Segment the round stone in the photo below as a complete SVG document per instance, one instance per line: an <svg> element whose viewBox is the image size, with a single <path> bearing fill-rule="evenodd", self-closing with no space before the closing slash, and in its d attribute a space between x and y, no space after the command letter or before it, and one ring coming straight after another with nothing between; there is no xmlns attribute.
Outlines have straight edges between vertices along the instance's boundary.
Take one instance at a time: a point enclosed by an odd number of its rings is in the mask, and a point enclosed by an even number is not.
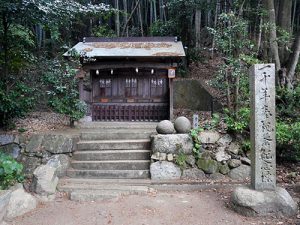
<svg viewBox="0 0 300 225"><path fill-rule="evenodd" d="M175 130L176 128L177 133L189 133L191 129L191 122L186 117L182 116L180 117L179 117L175 120L174 124Z"/></svg>
<svg viewBox="0 0 300 225"><path fill-rule="evenodd" d="M159 122L156 128L157 133L160 134L173 134L175 130L174 131L174 126L172 122L168 120L164 120L160 122Z"/></svg>

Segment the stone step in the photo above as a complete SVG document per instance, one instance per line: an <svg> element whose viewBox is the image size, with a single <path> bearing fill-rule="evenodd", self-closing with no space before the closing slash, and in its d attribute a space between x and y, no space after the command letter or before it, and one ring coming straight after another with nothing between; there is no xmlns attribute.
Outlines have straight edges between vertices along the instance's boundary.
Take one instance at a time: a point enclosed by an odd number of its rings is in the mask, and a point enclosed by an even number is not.
<svg viewBox="0 0 300 225"><path fill-rule="evenodd" d="M150 177L150 171L148 170L77 170L71 168L67 170L67 176L71 178L82 178L89 179L87 178L100 179L146 179Z"/></svg>
<svg viewBox="0 0 300 225"><path fill-rule="evenodd" d="M108 130L96 131L94 130L90 132L82 132L81 135L81 140L115 140L142 139L149 139L151 135L155 133L156 132L152 129L147 131L147 130L142 129L126 130L121 130L117 129L115 130Z"/></svg>
<svg viewBox="0 0 300 225"><path fill-rule="evenodd" d="M74 152L73 157L74 160L82 161L86 161L107 160L149 160L150 158L150 150L103 150L101 151L80 151Z"/></svg>
<svg viewBox="0 0 300 225"><path fill-rule="evenodd" d="M71 167L75 169L79 169L81 170L85 169L90 170L146 170L150 168L150 160L117 160L97 161L77 161L73 160L71 163Z"/></svg>
<svg viewBox="0 0 300 225"><path fill-rule="evenodd" d="M136 187L125 186L125 187L120 186L117 190L116 187L107 187L107 189L91 189L93 190L87 189L79 190L77 189L73 191L71 191L69 196L71 201L81 201L79 202L88 201L96 201L112 199L116 199L121 196L130 195L145 195L150 191L148 187L139 187L137 190Z"/></svg>
<svg viewBox="0 0 300 225"><path fill-rule="evenodd" d="M149 188L147 187L151 185L134 185L113 183L96 183L98 182L81 183L59 182L57 186L57 190L63 192L69 193L73 191L80 190L111 190L115 191L122 190L130 191L132 194L142 192L147 192Z"/></svg>
<svg viewBox="0 0 300 225"><path fill-rule="evenodd" d="M134 140L104 140L82 141L78 142L77 147L78 150L107 150L120 149L118 150L125 149L137 149L135 150L144 149L150 149L150 139L136 139Z"/></svg>
<svg viewBox="0 0 300 225"><path fill-rule="evenodd" d="M151 185L152 182L151 179L98 179L78 178L72 178L64 177L59 180L58 186L62 186L87 185L95 186L100 185L113 185L132 186L147 186Z"/></svg>
<svg viewBox="0 0 300 225"><path fill-rule="evenodd" d="M87 123L81 123L75 126L78 128L83 129L151 129L155 130L156 126L157 126L157 122L89 122Z"/></svg>

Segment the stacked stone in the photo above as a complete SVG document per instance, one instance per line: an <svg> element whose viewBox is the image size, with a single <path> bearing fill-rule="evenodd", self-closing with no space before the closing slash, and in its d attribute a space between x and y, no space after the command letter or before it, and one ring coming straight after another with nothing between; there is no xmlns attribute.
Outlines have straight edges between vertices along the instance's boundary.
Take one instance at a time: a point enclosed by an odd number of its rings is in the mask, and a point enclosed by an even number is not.
<svg viewBox="0 0 300 225"><path fill-rule="evenodd" d="M243 152L239 144L233 140L229 134L224 134L217 131L204 131L199 133L198 138L201 143L201 153L198 160L194 157L193 152L194 143L189 133L191 129L191 123L186 117L180 117L175 120L174 124L170 121L166 120L162 121L158 124L156 129L158 134L152 137L152 149L153 153L151 157L152 161L150 171L152 179L200 179L207 178L218 179L227 175L233 179L243 180L250 177L251 168L250 167L251 162L246 153ZM181 154L185 154L185 167L179 168L176 162L176 158Z"/></svg>
<svg viewBox="0 0 300 225"><path fill-rule="evenodd" d="M151 157L152 162L150 167L151 179L180 179L181 175L181 170L178 165L174 162L178 154L182 154L191 155L193 147L193 142L189 134L188 134L191 128L191 123L186 117L180 117L176 119L174 124L170 121L166 120L162 121L157 125L156 129L158 134L153 136L152 137L152 151L153 153Z"/></svg>
<svg viewBox="0 0 300 225"><path fill-rule="evenodd" d="M47 164L57 169L57 176L62 177L65 175L67 167L69 166L69 156L71 156L75 146L76 140L72 137L67 135L53 134L36 134L31 137L26 146L22 152L20 160L24 165L24 171L27 178L32 178L34 170L40 165Z"/></svg>
<svg viewBox="0 0 300 225"><path fill-rule="evenodd" d="M250 178L251 167L250 166L251 162L246 153L243 152L240 145L232 139L232 137L228 134L222 134L216 131L204 131L200 132L198 137L202 145L202 150L200 158L197 162L198 167L208 174L220 173L224 175L227 175L233 179L244 180L242 179Z"/></svg>

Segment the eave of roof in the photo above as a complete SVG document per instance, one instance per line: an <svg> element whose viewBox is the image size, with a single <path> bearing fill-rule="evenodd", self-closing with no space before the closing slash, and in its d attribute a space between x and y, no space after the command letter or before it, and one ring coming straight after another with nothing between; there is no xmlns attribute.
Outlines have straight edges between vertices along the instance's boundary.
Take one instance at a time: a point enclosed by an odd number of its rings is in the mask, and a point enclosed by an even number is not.
<svg viewBox="0 0 300 225"><path fill-rule="evenodd" d="M131 38L103 39L99 39L91 38L84 42L80 42L64 54L64 56L73 56L74 52L82 57L95 58L99 57L103 58L108 57L185 57L185 54L182 42L167 37L165 38Z"/></svg>

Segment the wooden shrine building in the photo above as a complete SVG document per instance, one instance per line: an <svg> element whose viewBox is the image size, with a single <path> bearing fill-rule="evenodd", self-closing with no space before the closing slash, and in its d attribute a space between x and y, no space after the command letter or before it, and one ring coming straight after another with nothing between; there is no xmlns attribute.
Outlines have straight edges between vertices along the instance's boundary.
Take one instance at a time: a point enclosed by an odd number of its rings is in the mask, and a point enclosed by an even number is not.
<svg viewBox="0 0 300 225"><path fill-rule="evenodd" d="M157 121L173 118L173 82L179 62L186 56L181 42L175 37L132 37L128 38L85 38L63 55L69 57L80 54L82 69L78 75L80 79L80 99L85 101L89 107L89 113L92 117L93 121Z"/></svg>

